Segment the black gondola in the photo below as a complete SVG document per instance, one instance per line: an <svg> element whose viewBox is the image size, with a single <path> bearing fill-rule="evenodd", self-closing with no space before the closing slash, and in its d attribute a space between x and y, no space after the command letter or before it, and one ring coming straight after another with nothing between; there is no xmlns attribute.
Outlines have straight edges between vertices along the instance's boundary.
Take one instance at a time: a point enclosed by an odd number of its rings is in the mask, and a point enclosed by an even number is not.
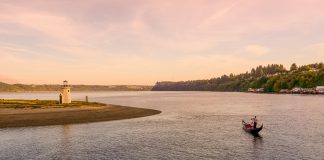
<svg viewBox="0 0 324 160"><path fill-rule="evenodd" d="M250 125L248 124L243 120L242 121L243 129L247 132L251 133L252 134L257 134L262 130L263 126L263 124L260 126L262 127L256 128L251 127L253 126L247 127Z"/></svg>

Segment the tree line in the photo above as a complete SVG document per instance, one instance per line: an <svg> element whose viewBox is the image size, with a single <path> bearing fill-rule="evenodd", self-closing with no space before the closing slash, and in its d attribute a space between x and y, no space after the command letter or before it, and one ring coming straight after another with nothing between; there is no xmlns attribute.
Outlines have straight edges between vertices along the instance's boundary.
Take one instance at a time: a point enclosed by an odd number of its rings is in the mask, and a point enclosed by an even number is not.
<svg viewBox="0 0 324 160"><path fill-rule="evenodd" d="M264 92L278 92L282 89L291 89L295 87L310 88L324 85L324 67L323 62L306 65L298 66L294 62L288 71L283 65L274 64L270 64L266 66L261 65L251 69L249 72L243 73L237 75L231 74L205 80L194 80L174 82L166 81L158 82L153 86L152 90L155 91L236 91L243 92L248 90L248 88L264 88Z"/></svg>

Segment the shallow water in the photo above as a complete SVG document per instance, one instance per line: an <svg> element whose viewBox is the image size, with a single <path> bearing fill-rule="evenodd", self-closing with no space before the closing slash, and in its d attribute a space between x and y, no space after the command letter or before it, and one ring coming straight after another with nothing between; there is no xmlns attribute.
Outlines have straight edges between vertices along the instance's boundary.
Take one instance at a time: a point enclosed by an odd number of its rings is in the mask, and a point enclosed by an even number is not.
<svg viewBox="0 0 324 160"><path fill-rule="evenodd" d="M160 115L126 120L83 124L0 129L0 159L286 159L323 159L324 155L324 95L282 95L210 92L79 92L73 94L73 99L82 100L87 94L90 101L97 101L107 103L157 109L162 111ZM258 138L242 131L241 119L247 119L256 114L265 127ZM43 92L41 93L0 93L0 98L23 99L57 99L58 94L54 92Z"/></svg>

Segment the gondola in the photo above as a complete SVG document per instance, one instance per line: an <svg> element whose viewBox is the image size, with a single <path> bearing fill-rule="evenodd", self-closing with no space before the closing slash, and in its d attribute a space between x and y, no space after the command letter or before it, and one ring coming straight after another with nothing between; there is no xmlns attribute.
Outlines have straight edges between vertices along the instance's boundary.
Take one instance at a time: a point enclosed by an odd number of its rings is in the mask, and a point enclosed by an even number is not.
<svg viewBox="0 0 324 160"><path fill-rule="evenodd" d="M263 124L258 128L254 128L251 126L252 127L247 127L250 125L248 124L243 120L242 121L243 129L247 132L251 133L252 134L257 134L262 130L263 126Z"/></svg>

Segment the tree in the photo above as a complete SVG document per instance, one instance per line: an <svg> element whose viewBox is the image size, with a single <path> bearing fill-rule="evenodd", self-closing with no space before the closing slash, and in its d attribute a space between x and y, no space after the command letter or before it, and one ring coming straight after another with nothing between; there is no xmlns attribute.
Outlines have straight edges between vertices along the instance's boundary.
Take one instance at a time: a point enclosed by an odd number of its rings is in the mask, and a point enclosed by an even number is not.
<svg viewBox="0 0 324 160"><path fill-rule="evenodd" d="M304 65L298 68L300 69L298 70L303 71L308 71L312 69L311 67L307 65Z"/></svg>
<svg viewBox="0 0 324 160"><path fill-rule="evenodd" d="M282 81L278 80L274 82L276 83L273 84L273 91L278 92L280 91L282 86L281 87L281 82Z"/></svg>
<svg viewBox="0 0 324 160"><path fill-rule="evenodd" d="M324 69L324 64L322 62L318 64L318 69Z"/></svg>
<svg viewBox="0 0 324 160"><path fill-rule="evenodd" d="M297 63L293 63L290 68L290 71L296 71L298 68L296 64Z"/></svg>
<svg viewBox="0 0 324 160"><path fill-rule="evenodd" d="M264 75L263 68L261 65L257 67L256 70L256 76L259 77L263 76Z"/></svg>
<svg viewBox="0 0 324 160"><path fill-rule="evenodd" d="M253 67L251 70L251 73L252 77L255 77L256 71Z"/></svg>

